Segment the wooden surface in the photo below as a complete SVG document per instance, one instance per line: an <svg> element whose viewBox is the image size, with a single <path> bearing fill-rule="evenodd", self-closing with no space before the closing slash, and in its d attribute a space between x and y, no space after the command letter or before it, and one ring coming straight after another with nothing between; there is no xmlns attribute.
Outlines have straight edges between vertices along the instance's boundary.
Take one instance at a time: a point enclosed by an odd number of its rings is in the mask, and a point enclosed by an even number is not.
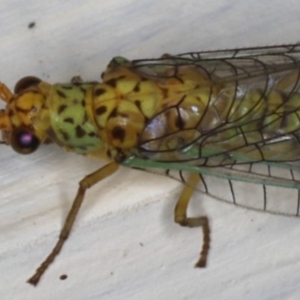
<svg viewBox="0 0 300 300"><path fill-rule="evenodd" d="M31 156L20 156L7 147L0 146L0 300L65 299L79 300L102 299L219 299L299 299L300 249L300 220L247 211L206 199L199 205L201 197L194 196L194 215L205 213L211 218L212 238L208 269L193 269L201 244L200 230L181 228L173 223L173 208L181 188L179 184L169 179L125 169L89 191L72 233L62 252L35 288L25 282L39 265L54 244L77 189L77 183L82 177L98 168L103 163L64 152L56 146L43 147ZM158 57L162 54L246 46L257 46L298 42L300 38L300 3L295 0L280 1L192 0L131 1L127 0L77 1L41 1L1 0L0 5L0 80L12 88L18 79L27 75L35 75L49 82L66 82L76 74L87 80L97 80L113 56L121 55L130 59ZM59 280L62 274L69 276L65 281ZM34 28L27 28L31 22L35 22Z"/></svg>

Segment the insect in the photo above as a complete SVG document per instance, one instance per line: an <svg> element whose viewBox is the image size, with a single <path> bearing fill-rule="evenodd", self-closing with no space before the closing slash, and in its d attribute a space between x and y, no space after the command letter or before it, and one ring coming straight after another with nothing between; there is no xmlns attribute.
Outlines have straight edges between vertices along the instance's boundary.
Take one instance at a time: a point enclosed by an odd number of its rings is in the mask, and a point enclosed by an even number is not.
<svg viewBox="0 0 300 300"><path fill-rule="evenodd" d="M260 186L262 194L260 205L254 209L288 214L298 216L300 207L300 182L296 176L299 171L300 144L300 44L280 46L189 53L173 56L164 54L161 58L130 61L122 57L114 57L102 75L102 82L84 82L76 76L70 83L52 85L35 77L26 77L18 81L13 92L0 82L0 97L6 104L6 108L0 112L0 128L2 132L2 143L9 145L18 153L27 154L34 152L42 144L54 143L68 151L106 160L106 165L80 181L78 191L55 246L49 255L27 282L36 285L43 274L59 253L70 232L85 195L86 190L117 171L119 165L149 170L163 169L170 176L177 171L178 177L185 185L175 208L175 222L188 227L203 227L203 247L195 267L206 267L210 239L208 217L193 218L187 217L187 209L191 195L200 181L200 190L221 200L208 185L209 178L220 178L228 182L233 204L252 207L247 203L237 203L236 182L243 181ZM270 205L267 195L267 186L273 186L295 191L293 208L288 213ZM271 174L273 167L285 172L283 176ZM266 173L257 172L256 166L266 168Z"/></svg>

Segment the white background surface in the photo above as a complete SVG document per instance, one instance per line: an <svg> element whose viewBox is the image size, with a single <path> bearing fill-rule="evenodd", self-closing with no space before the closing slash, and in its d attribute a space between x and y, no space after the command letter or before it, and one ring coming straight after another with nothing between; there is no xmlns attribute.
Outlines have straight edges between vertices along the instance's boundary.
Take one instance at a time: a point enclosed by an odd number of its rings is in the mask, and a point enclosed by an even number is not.
<svg viewBox="0 0 300 300"><path fill-rule="evenodd" d="M30 156L20 156L7 147L1 146L0 153L0 300L31 299L85 299L219 299L299 299L300 285L300 220L247 211L206 199L197 206L202 197L195 195L195 214L205 213L211 218L212 238L208 269L193 269L201 244L200 230L181 228L173 223L173 208L181 188L179 184L169 179L124 169L89 191L72 233L62 252L35 288L25 282L53 247L76 192L78 181L85 175L95 170L102 162L65 153L55 146L42 147L38 152ZM83 1L10 1L0 0L0 80L12 88L18 79L27 75L35 75L49 82L66 82L76 74L87 80L98 80L100 74L113 56L121 55L131 59L156 57L162 54L246 46L257 46L296 42L300 40L300 1L261 0L243 1L182 0L138 1L123 0ZM37 26L29 30L28 23L35 21ZM58 278L63 274L69 275L64 282Z"/></svg>

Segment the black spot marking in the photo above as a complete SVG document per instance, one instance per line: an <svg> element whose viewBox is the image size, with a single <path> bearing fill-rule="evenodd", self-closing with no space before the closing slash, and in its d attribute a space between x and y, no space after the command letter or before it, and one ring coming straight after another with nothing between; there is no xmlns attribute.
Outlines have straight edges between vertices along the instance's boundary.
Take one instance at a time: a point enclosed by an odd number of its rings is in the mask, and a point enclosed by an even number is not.
<svg viewBox="0 0 300 300"><path fill-rule="evenodd" d="M135 104L139 109L140 111L141 109L141 101L139 100L135 100L134 102Z"/></svg>
<svg viewBox="0 0 300 300"><path fill-rule="evenodd" d="M124 128L123 128L119 126L115 126L112 131L112 135L114 139L117 139L121 141L122 142L124 141L125 137L125 132Z"/></svg>
<svg viewBox="0 0 300 300"><path fill-rule="evenodd" d="M105 82L107 84L113 87L114 89L117 85L117 79L115 78L113 78Z"/></svg>
<svg viewBox="0 0 300 300"><path fill-rule="evenodd" d="M139 83L134 87L133 91L135 92L139 92L140 90Z"/></svg>
<svg viewBox="0 0 300 300"><path fill-rule="evenodd" d="M65 131L60 130L60 132L62 135L65 141L66 139L66 141L69 140L69 136L68 133L64 132Z"/></svg>
<svg viewBox="0 0 300 300"><path fill-rule="evenodd" d="M105 89L99 88L94 91L94 95L98 97L99 96L105 93L106 92Z"/></svg>
<svg viewBox="0 0 300 300"><path fill-rule="evenodd" d="M105 74L105 72L102 72L100 76L102 80L104 78Z"/></svg>
<svg viewBox="0 0 300 300"><path fill-rule="evenodd" d="M112 118L117 116L118 115L117 110L117 108L114 108L116 109L112 109L114 110L110 113L109 118Z"/></svg>
<svg viewBox="0 0 300 300"><path fill-rule="evenodd" d="M176 128L177 126L180 130L184 128L185 123L182 119L180 115L179 115L175 122Z"/></svg>
<svg viewBox="0 0 300 300"><path fill-rule="evenodd" d="M79 138L83 138L81 137L85 136L86 132L81 126L77 125L75 129L76 131L76 137Z"/></svg>
<svg viewBox="0 0 300 300"><path fill-rule="evenodd" d="M96 114L99 115L100 115L104 114L107 110L106 106L99 106L96 110Z"/></svg>
<svg viewBox="0 0 300 300"><path fill-rule="evenodd" d="M62 98L66 98L66 94L63 92L59 90L57 90L58 95Z"/></svg>
<svg viewBox="0 0 300 300"><path fill-rule="evenodd" d="M67 123L74 124L74 122L73 118L65 118L63 121Z"/></svg>
<svg viewBox="0 0 300 300"><path fill-rule="evenodd" d="M86 105L86 103L84 99L81 101L82 108L83 107L87 106Z"/></svg>
<svg viewBox="0 0 300 300"><path fill-rule="evenodd" d="M99 135L94 132L90 132L88 135L88 136L93 137L99 137L97 136Z"/></svg>
<svg viewBox="0 0 300 300"><path fill-rule="evenodd" d="M58 109L58 114L61 114L67 107L67 105L60 105Z"/></svg>

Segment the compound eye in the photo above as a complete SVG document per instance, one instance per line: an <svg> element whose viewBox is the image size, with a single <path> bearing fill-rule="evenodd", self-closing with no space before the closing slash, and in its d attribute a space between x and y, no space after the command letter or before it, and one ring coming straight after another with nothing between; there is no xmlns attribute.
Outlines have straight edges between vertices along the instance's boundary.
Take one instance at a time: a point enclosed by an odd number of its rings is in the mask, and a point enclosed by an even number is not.
<svg viewBox="0 0 300 300"><path fill-rule="evenodd" d="M14 89L14 93L17 94L21 93L22 92L28 88L35 85L39 84L41 81L42 80L38 78L33 76L26 76L28 77L24 77L17 82Z"/></svg>
<svg viewBox="0 0 300 300"><path fill-rule="evenodd" d="M39 147L40 143L39 139L30 131L27 129L21 128L14 131L11 136L10 144L13 149L18 153L23 154L29 154L33 152Z"/></svg>

